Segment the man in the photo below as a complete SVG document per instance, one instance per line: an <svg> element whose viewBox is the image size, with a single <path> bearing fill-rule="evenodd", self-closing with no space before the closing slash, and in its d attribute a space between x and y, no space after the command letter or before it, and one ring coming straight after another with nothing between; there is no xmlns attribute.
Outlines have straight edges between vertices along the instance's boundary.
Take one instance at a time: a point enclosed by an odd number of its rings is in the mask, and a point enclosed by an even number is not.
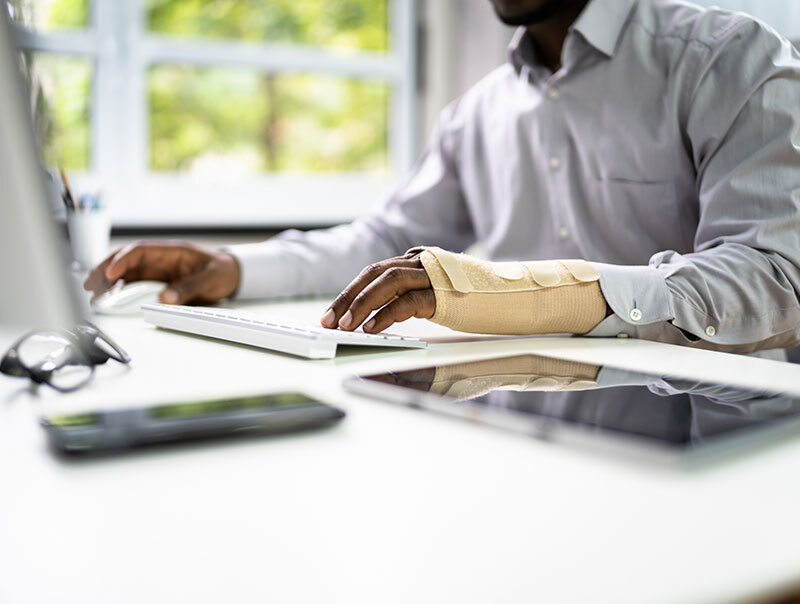
<svg viewBox="0 0 800 604"><path fill-rule="evenodd" d="M572 332L596 336L624 335L743 351L784 348L800 344L800 64L789 43L764 25L742 15L711 11L673 0L492 0L496 13L505 23L521 25L510 46L510 59L443 111L434 137L411 178L377 211L349 225L308 233L289 231L267 242L212 251L181 243L138 243L114 253L93 271L84 287L99 293L118 279L161 279L171 283L161 298L167 303L212 302L230 296L244 297L342 292L320 320L326 327L375 332L414 315L460 329L504 333ZM492 263L455 254L480 241ZM553 258L579 258L587 261L557 261Z"/></svg>

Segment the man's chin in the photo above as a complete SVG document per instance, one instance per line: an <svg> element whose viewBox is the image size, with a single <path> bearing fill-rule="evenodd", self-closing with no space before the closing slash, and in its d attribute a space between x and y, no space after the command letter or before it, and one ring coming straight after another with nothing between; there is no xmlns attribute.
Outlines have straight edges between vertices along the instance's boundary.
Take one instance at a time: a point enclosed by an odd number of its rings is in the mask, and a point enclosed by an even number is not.
<svg viewBox="0 0 800 604"><path fill-rule="evenodd" d="M506 25L513 26L525 26L532 25L546 21L561 11L571 3L561 0L491 0L497 17Z"/></svg>

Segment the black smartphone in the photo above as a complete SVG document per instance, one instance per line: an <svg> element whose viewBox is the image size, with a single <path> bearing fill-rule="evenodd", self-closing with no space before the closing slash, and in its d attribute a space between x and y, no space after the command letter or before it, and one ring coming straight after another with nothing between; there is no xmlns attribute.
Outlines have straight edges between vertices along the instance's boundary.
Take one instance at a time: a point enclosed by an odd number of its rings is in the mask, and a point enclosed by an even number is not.
<svg viewBox="0 0 800 604"><path fill-rule="evenodd" d="M76 454L118 452L135 448L160 444L242 435L265 435L312 429L332 424L346 416L342 410L299 393L279 393L274 394L192 402L71 414L43 416L40 421L47 433L51 445L61 453Z"/></svg>

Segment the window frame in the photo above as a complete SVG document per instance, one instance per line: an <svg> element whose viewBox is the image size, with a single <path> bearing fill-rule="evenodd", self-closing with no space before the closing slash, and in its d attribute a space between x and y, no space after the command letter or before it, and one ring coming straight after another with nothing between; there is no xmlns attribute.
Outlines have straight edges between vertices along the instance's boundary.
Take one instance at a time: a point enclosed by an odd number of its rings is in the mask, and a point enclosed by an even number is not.
<svg viewBox="0 0 800 604"><path fill-rule="evenodd" d="M76 189L101 188L110 206L114 226L127 228L295 226L314 226L341 223L355 218L389 193L411 166L416 154L417 38L417 0L389 0L390 47L387 52L332 53L323 48L291 44L177 37L147 33L145 0L91 0L89 26L81 30L34 31L14 23L15 42L20 49L88 58L93 63L89 172L71 175ZM267 173L236 182L204 180L192 175L149 171L149 108L147 84L148 69L155 64L177 64L207 67L233 67L273 73L308 73L383 81L391 87L388 114L389 175L383 176L366 173Z"/></svg>

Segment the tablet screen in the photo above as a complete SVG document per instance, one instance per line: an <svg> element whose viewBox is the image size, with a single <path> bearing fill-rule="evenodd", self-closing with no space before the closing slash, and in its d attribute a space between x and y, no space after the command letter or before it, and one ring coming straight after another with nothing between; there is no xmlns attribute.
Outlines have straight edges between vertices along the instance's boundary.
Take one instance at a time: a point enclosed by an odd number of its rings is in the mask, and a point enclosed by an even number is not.
<svg viewBox="0 0 800 604"><path fill-rule="evenodd" d="M706 383L561 360L537 355L524 355L512 357L365 376L352 383L354 389L371 395L542 437L559 436L566 427L570 435L602 436L671 451L686 451L724 442L728 436L756 433L753 428L784 426L796 419L800 426L800 398L777 392L747 390L722 384Z"/></svg>

